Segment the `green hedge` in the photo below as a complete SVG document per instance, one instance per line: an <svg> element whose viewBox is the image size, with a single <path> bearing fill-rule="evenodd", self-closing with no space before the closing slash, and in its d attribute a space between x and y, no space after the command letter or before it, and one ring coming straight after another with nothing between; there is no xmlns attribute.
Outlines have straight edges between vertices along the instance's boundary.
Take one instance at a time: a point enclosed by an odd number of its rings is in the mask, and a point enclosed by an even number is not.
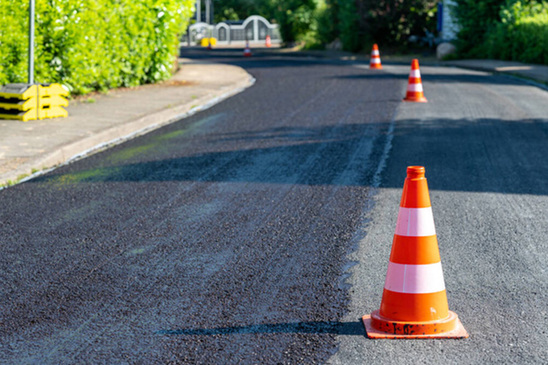
<svg viewBox="0 0 548 365"><path fill-rule="evenodd" d="M455 11L460 27L457 44L460 57L489 58L520 61L530 63L548 64L548 0L457 0Z"/></svg>
<svg viewBox="0 0 548 365"><path fill-rule="evenodd" d="M92 91L154 82L168 78L172 72L178 49L178 36L185 30L192 11L193 0L36 0L35 39L35 82L58 82L67 86L73 94L82 94ZM0 0L0 84L27 81L28 45L28 1Z"/></svg>
<svg viewBox="0 0 548 365"><path fill-rule="evenodd" d="M409 39L411 35L421 36L425 35L425 29L434 33L436 28L437 0L387 0L383 1L373 0L318 0L319 4L315 17L315 33L310 38L316 38L316 43L327 44L339 37L344 50L355 52L365 49L368 53L373 43L378 43L380 47L404 50L409 46Z"/></svg>
<svg viewBox="0 0 548 365"><path fill-rule="evenodd" d="M520 61L530 63L548 64L548 2L523 4L520 0L503 8L501 12L501 21L494 27L491 30L487 36L486 47L487 56L491 58Z"/></svg>

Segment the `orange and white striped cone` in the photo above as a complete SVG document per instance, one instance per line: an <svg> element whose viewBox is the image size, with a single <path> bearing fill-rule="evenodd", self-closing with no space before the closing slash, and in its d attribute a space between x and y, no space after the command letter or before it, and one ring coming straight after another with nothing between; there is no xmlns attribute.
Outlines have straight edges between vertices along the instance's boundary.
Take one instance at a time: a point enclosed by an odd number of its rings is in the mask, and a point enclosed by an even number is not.
<svg viewBox="0 0 548 365"><path fill-rule="evenodd" d="M252 56L252 55L251 51L249 47L249 43L250 42L246 41L246 44L243 55L246 57L248 57Z"/></svg>
<svg viewBox="0 0 548 365"><path fill-rule="evenodd" d="M374 44L372 49L370 61L370 69L382 69L382 68L378 46L377 44Z"/></svg>
<svg viewBox="0 0 548 365"><path fill-rule="evenodd" d="M266 38L265 43L266 47L270 48L271 46L271 39L270 35L267 35Z"/></svg>
<svg viewBox="0 0 548 365"><path fill-rule="evenodd" d="M412 102L427 102L427 100L424 96L423 89L419 67L418 59L413 59L412 62L411 69L408 81L408 85L406 95L406 97L402 100Z"/></svg>
<svg viewBox="0 0 548 365"><path fill-rule="evenodd" d="M433 217L424 166L409 166L407 170L391 252L380 309L362 318L369 338L465 338L469 336L454 312L449 311Z"/></svg>

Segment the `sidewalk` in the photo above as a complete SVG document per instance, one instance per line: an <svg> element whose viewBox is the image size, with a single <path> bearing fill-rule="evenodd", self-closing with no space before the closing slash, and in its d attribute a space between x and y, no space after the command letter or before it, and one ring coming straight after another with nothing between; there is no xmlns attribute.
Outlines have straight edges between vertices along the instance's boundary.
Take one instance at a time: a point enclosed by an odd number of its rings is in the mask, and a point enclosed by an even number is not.
<svg viewBox="0 0 548 365"><path fill-rule="evenodd" d="M457 60L453 61L445 61L441 62L442 65L446 65L477 70L480 71L484 71L509 75L520 77L544 84L545 86L548 85L548 66L540 65L534 65L511 61L489 60Z"/></svg>
<svg viewBox="0 0 548 365"><path fill-rule="evenodd" d="M239 92L253 84L254 80L247 72L236 66L206 63L197 63L187 59L181 59L182 64L180 70L169 80L161 84L140 86L136 88L115 90L103 95L97 95L70 102L68 107L69 117L25 122L10 120L0 120L0 187L12 184L35 174L112 144L118 143L175 121L212 105Z"/></svg>

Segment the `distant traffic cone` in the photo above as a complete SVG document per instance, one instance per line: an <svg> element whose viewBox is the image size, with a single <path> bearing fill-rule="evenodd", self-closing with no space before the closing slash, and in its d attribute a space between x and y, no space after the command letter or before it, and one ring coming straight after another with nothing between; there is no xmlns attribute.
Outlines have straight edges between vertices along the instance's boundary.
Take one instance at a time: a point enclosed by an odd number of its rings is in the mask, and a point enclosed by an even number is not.
<svg viewBox="0 0 548 365"><path fill-rule="evenodd" d="M212 43L210 38L208 38L207 41L208 42L207 49L209 50L213 49L212 48L211 42Z"/></svg>
<svg viewBox="0 0 548 365"><path fill-rule="evenodd" d="M266 38L265 43L266 47L271 47L271 39L270 35L267 35Z"/></svg>
<svg viewBox="0 0 548 365"><path fill-rule="evenodd" d="M439 251L424 167L420 166L409 166L407 170L391 252L380 309L362 318L369 338L467 338L468 334L455 313L448 310L448 306Z"/></svg>
<svg viewBox="0 0 548 365"><path fill-rule="evenodd" d="M370 61L370 69L382 69L382 68L378 46L377 44L374 44L372 49Z"/></svg>
<svg viewBox="0 0 548 365"><path fill-rule="evenodd" d="M249 47L249 43L250 42L246 41L246 45L244 51L244 55L245 57L249 57L253 55L252 54L251 51Z"/></svg>
<svg viewBox="0 0 548 365"><path fill-rule="evenodd" d="M418 59L413 59L412 62L411 69L408 81L408 85L406 95L406 97L402 100L412 102L427 102L427 100L424 96L421 78Z"/></svg>

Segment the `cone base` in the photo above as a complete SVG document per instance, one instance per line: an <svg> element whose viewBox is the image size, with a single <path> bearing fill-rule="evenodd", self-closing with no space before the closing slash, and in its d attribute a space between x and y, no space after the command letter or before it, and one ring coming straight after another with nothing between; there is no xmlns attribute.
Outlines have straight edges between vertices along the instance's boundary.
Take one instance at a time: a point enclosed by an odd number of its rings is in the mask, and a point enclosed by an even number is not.
<svg viewBox="0 0 548 365"><path fill-rule="evenodd" d="M441 339L458 338L468 338L468 333L464 328L457 315L453 312L449 310L449 317L443 320L427 322L414 322L392 321L380 316L379 311L375 311L370 315L366 315L362 317L368 338L377 339L422 339L437 338ZM373 322L380 322L387 325L387 328L394 328L394 332L387 332L379 330L373 326ZM442 327L449 325L454 321L454 328L448 331L442 332L435 332L438 330L435 327L441 326ZM430 328L431 333L423 332L423 328Z"/></svg>
<svg viewBox="0 0 548 365"><path fill-rule="evenodd" d="M370 65L370 69L382 69L382 65Z"/></svg>
<svg viewBox="0 0 548 365"><path fill-rule="evenodd" d="M407 98L407 97L403 99L403 101L408 102L420 102L425 103L429 101L425 98L424 97L420 98Z"/></svg>

